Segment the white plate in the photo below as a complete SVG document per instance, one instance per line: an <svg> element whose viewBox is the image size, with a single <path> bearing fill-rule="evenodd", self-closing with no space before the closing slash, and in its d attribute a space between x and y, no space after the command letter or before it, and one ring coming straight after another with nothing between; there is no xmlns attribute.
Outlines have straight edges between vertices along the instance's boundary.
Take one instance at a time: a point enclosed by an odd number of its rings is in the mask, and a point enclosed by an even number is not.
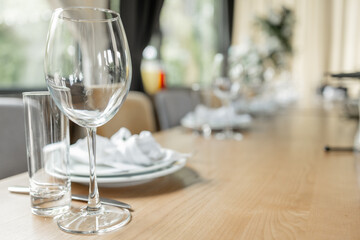
<svg viewBox="0 0 360 240"><path fill-rule="evenodd" d="M168 175L173 173L179 170L185 166L186 162L186 157L173 162L171 165L170 165L161 169L141 174L129 175L120 176L102 177L98 177L97 180L98 185L102 187L116 187L131 186L140 184L151 181L156 178ZM75 176L71 176L71 181L82 184L89 184L89 177Z"/></svg>
<svg viewBox="0 0 360 240"><path fill-rule="evenodd" d="M143 173L150 172L166 167L172 164L176 160L170 160L172 161L168 161L156 164L149 166L133 166L137 168L123 170L108 166L101 165L97 165L96 168L97 177L111 177L111 176L115 177L126 175L131 175ZM75 163L70 166L70 174L74 176L87 177L89 177L89 165L81 164L82 163L77 164Z"/></svg>
<svg viewBox="0 0 360 240"><path fill-rule="evenodd" d="M130 164L119 162L117 167L98 164L96 167L96 171L97 177L108 177L112 176L116 177L126 175L130 175L144 173L161 169L170 165L178 159L169 159L167 160L161 160L152 165L148 166L141 166ZM70 165L70 174L76 176L89 177L89 165L73 160ZM169 149L164 149L168 153L174 151Z"/></svg>

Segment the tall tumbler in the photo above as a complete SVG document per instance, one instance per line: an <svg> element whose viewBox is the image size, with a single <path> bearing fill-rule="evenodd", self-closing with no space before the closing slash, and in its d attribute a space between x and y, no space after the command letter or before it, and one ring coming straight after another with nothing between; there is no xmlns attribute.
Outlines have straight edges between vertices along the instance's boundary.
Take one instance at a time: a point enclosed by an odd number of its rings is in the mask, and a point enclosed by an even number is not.
<svg viewBox="0 0 360 240"><path fill-rule="evenodd" d="M69 210L71 201L71 184L68 166L69 158L69 122L66 116L59 110L50 96L49 92L27 92L23 93L23 97L25 112L25 130L27 153L28 168L30 187L31 209L33 214L44 216L55 216Z"/></svg>

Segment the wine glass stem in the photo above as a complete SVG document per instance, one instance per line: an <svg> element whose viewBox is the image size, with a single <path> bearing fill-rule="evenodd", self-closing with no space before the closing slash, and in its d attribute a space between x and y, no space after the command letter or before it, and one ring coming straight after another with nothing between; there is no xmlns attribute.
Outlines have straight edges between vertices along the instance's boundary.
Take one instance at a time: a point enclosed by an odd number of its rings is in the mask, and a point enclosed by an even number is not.
<svg viewBox="0 0 360 240"><path fill-rule="evenodd" d="M87 134L89 158L90 173L89 192L89 196L87 208L90 211L96 211L100 209L101 205L99 198L99 194L96 175L96 128L87 128Z"/></svg>
<svg viewBox="0 0 360 240"><path fill-rule="evenodd" d="M231 110L231 100L229 99L224 99L222 102L222 104L226 109L227 124L225 124L224 132L225 136L231 136L233 134L232 121L232 116L230 112Z"/></svg>

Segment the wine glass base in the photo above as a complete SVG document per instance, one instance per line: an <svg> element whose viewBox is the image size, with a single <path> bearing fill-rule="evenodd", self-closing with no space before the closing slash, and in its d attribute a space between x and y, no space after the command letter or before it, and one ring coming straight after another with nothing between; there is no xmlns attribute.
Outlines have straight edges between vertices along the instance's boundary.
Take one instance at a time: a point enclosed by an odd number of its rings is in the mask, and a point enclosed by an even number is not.
<svg viewBox="0 0 360 240"><path fill-rule="evenodd" d="M118 207L103 205L99 210L95 211L88 211L86 207L82 208L75 212L73 211L63 214L65 215L60 216L57 222L59 228L64 231L69 233L82 234L99 234L104 233L115 230L127 224L131 219L131 215L129 210L120 208Z"/></svg>
<svg viewBox="0 0 360 240"><path fill-rule="evenodd" d="M215 134L215 138L219 140L232 140L241 141L243 139L243 135L240 133L233 132L229 132L225 131L226 132L220 132Z"/></svg>

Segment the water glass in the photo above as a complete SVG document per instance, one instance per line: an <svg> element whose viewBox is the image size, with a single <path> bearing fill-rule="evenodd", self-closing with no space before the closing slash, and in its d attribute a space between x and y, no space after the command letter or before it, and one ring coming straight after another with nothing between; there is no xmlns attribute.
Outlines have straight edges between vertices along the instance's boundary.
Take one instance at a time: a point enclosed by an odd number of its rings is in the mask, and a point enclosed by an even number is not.
<svg viewBox="0 0 360 240"><path fill-rule="evenodd" d="M69 210L71 202L71 185L68 167L69 157L69 122L67 118L57 107L50 96L49 92L45 91L43 92L27 92L23 93L23 98L25 113L25 131L27 152L28 168L30 187L31 209L33 214L44 216L55 216Z"/></svg>

